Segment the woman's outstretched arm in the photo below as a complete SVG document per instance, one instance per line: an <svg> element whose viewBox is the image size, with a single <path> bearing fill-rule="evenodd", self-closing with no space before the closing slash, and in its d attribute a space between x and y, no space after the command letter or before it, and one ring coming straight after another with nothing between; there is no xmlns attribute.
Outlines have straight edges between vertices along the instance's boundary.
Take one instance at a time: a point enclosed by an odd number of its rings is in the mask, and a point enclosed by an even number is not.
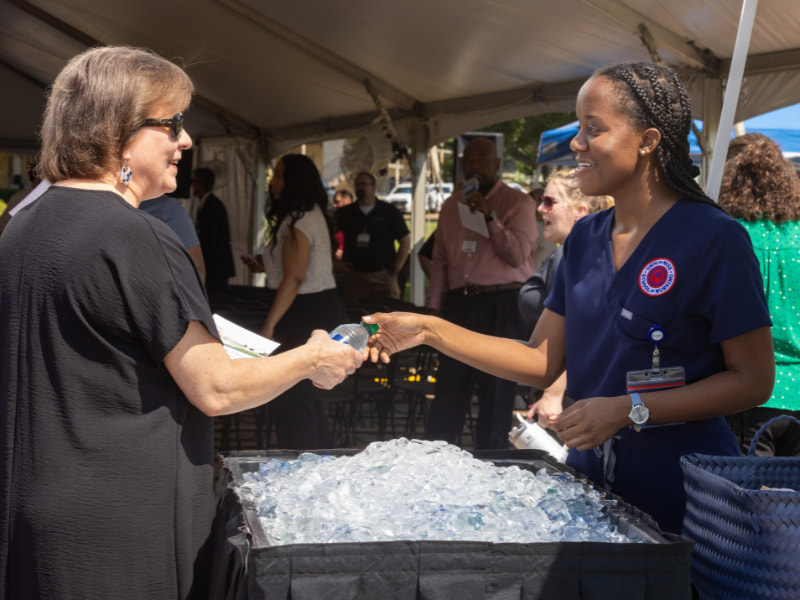
<svg viewBox="0 0 800 600"><path fill-rule="evenodd" d="M435 316L412 313L377 313L364 317L365 322L379 324L379 331L371 338L368 351L371 360L388 362L391 354L423 344L431 346L441 353L495 376L543 388L548 386L564 371L565 349L564 317L545 309L530 339L526 342L476 333Z"/></svg>

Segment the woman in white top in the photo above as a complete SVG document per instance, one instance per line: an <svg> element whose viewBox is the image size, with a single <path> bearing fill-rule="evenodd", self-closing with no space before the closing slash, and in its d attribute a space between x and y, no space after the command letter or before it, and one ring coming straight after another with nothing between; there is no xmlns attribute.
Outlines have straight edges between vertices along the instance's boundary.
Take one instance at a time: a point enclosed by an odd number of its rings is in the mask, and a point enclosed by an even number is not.
<svg viewBox="0 0 800 600"><path fill-rule="evenodd" d="M267 215L270 239L263 252L263 262L267 277L267 286L273 296L271 307L261 330L261 335L280 342L279 352L304 344L313 329L330 330L345 320L344 305L336 288L332 266L332 255L335 243L326 210L328 199L317 168L306 155L289 154L282 157L276 166L270 185L271 206ZM302 450L329 448L333 445L322 408L312 385L298 384L273 401L270 409L276 428L278 444L280 448Z"/></svg>

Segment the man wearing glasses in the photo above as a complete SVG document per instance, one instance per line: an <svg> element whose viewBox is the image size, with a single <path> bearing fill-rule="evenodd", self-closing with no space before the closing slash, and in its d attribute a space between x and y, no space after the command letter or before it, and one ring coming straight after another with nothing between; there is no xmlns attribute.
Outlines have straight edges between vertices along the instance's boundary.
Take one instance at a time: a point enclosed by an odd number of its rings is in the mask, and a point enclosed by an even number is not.
<svg viewBox="0 0 800 600"><path fill-rule="evenodd" d="M456 324L481 333L517 339L526 338L529 332L517 308L517 296L523 282L535 272L533 253L537 237L536 204L529 195L505 185L499 177L500 164L494 140L477 137L464 148L463 169L465 177L478 179L478 190L456 191L444 204L440 214L433 252L433 266L428 297L428 309ZM474 443L474 449L504 449L508 447L508 433L511 427L516 383L491 376L445 356L441 356L427 433L428 438L455 443L463 424L477 382L480 407ZM486 229L474 226L475 215L482 218Z"/></svg>

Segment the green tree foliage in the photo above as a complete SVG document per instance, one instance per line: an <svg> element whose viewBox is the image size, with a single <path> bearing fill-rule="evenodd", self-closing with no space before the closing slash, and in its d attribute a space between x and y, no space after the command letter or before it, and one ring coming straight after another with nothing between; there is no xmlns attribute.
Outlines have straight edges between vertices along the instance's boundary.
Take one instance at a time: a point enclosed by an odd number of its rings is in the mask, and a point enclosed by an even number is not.
<svg viewBox="0 0 800 600"><path fill-rule="evenodd" d="M536 171L538 146L542 132L573 122L577 118L574 112L566 113L550 113L526 117L481 128L485 131L504 133L504 157L516 159L518 171L527 175L531 175Z"/></svg>

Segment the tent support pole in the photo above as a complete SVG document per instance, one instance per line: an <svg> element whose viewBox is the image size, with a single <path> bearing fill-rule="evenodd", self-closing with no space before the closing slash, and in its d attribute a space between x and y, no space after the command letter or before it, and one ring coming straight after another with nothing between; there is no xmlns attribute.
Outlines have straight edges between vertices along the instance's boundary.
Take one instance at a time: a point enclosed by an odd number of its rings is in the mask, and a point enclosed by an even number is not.
<svg viewBox="0 0 800 600"><path fill-rule="evenodd" d="M702 135L704 143L702 147L702 185L706 190L709 179L709 173L711 165L711 160L719 129L719 117L722 107L722 81L717 78L706 77L703 82L703 111L702 115L703 125Z"/></svg>
<svg viewBox="0 0 800 600"><path fill-rule="evenodd" d="M426 179L427 151L416 149L413 155L412 207L411 212L411 252L408 258L410 262L410 288L409 301L418 306L425 306L425 288L424 275L416 257L419 247L424 243L426 206Z"/></svg>
<svg viewBox="0 0 800 600"><path fill-rule="evenodd" d="M718 199L725 162L740 91L758 0L743 0L739 26L724 96L724 100L719 122L719 131L723 134L716 137L706 192L714 201Z"/></svg>

